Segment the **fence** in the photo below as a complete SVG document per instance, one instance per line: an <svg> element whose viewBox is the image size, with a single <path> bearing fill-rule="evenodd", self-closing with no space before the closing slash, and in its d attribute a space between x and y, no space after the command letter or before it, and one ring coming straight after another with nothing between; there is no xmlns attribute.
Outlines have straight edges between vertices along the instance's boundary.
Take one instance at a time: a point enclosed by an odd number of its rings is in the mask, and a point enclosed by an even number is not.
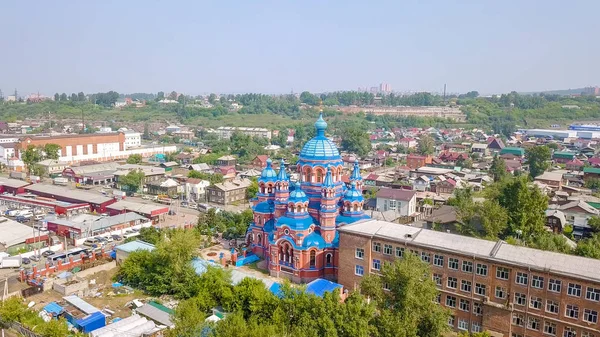
<svg viewBox="0 0 600 337"><path fill-rule="evenodd" d="M17 332L21 335L27 337L43 337L40 335L35 333L27 328L21 324L17 322L7 323L3 322L3 321L0 316L0 327L6 327L11 329Z"/></svg>

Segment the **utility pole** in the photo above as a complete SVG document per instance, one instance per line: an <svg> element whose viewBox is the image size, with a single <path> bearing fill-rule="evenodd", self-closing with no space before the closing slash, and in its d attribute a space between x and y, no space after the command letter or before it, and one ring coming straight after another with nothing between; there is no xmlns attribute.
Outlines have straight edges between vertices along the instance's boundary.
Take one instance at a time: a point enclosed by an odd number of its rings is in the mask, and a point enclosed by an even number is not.
<svg viewBox="0 0 600 337"><path fill-rule="evenodd" d="M446 84L444 84L443 97L443 102L446 103Z"/></svg>
<svg viewBox="0 0 600 337"><path fill-rule="evenodd" d="M14 93L15 99L15 101L18 101L18 92L16 88L15 89Z"/></svg>
<svg viewBox="0 0 600 337"><path fill-rule="evenodd" d="M0 90L0 101L3 101L4 99L3 93L1 89Z"/></svg>

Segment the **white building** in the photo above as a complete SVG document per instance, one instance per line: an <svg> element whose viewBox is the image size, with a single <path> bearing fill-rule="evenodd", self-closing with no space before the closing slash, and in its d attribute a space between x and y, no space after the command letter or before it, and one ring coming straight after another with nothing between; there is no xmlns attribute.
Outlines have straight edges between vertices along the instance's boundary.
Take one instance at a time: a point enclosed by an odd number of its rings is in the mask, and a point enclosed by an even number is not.
<svg viewBox="0 0 600 337"><path fill-rule="evenodd" d="M185 189L184 193L187 200L192 201L199 202L204 200L205 195L206 191L206 187L210 186L210 181L193 178L189 178L186 182L184 187Z"/></svg>
<svg viewBox="0 0 600 337"><path fill-rule="evenodd" d="M220 139L230 139L234 132L240 132L246 135L256 137L260 137L268 139L271 139L271 133L268 129L264 128L260 128L238 127L220 127L216 130Z"/></svg>
<svg viewBox="0 0 600 337"><path fill-rule="evenodd" d="M16 152L16 148L18 144L19 143L13 142L11 143L0 143L0 158L9 159L15 156Z"/></svg>
<svg viewBox="0 0 600 337"><path fill-rule="evenodd" d="M410 216L416 213L416 191L387 188L381 188L377 193L376 206L378 210L383 212L393 210L400 216Z"/></svg>
<svg viewBox="0 0 600 337"><path fill-rule="evenodd" d="M124 146L125 150L132 148L136 148L141 146L141 140L142 136L141 133L130 130L128 130L123 132L125 137Z"/></svg>

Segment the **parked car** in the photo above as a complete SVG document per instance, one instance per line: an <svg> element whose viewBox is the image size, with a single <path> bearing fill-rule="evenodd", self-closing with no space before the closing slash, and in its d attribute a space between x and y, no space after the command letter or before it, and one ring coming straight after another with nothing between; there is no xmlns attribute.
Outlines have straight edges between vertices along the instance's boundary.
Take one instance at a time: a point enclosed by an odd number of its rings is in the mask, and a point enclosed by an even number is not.
<svg viewBox="0 0 600 337"><path fill-rule="evenodd" d="M37 221L41 221L45 219L45 216L40 214L36 215L35 215L34 219Z"/></svg>
<svg viewBox="0 0 600 337"><path fill-rule="evenodd" d="M15 218L15 220L18 222L23 223L29 221L29 218L24 217L26 216L20 215Z"/></svg>
<svg viewBox="0 0 600 337"><path fill-rule="evenodd" d="M13 210L8 210L6 214L7 215L11 217L14 217L18 215L20 211L19 210L11 209Z"/></svg>
<svg viewBox="0 0 600 337"><path fill-rule="evenodd" d="M113 240L116 241L121 241L122 239L122 237L118 235L114 234L116 235L112 235Z"/></svg>
<svg viewBox="0 0 600 337"><path fill-rule="evenodd" d="M29 260L36 262L38 262L40 260L40 256L34 255L28 258L31 259Z"/></svg>
<svg viewBox="0 0 600 337"><path fill-rule="evenodd" d="M32 261L28 258L24 257L21 262L23 263L21 264L30 264L31 262Z"/></svg>
<svg viewBox="0 0 600 337"><path fill-rule="evenodd" d="M43 258L44 257L48 257L55 254L55 252L51 250L48 250L42 253Z"/></svg>

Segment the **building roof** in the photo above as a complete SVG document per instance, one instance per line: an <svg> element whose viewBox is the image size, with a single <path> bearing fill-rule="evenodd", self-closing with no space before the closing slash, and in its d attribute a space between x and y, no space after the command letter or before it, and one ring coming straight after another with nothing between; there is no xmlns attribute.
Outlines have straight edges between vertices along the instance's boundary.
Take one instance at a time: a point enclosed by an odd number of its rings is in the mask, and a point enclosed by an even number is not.
<svg viewBox="0 0 600 337"><path fill-rule="evenodd" d="M318 278L314 280L307 284L306 288L306 292L321 297L327 292L333 292L343 287L342 285L325 279Z"/></svg>
<svg viewBox="0 0 600 337"><path fill-rule="evenodd" d="M59 186L42 184L34 184L25 187L26 190L31 192L35 194L40 193L50 195L54 198L60 199L61 197L79 201L86 202L94 204L102 204L114 200L113 198L107 197L100 194L75 189L71 189Z"/></svg>
<svg viewBox="0 0 600 337"><path fill-rule="evenodd" d="M120 250L129 253L139 250L142 250L151 251L155 249L155 246L149 243L143 241L137 240L133 241L131 241L127 243L122 244L115 247L116 250Z"/></svg>
<svg viewBox="0 0 600 337"><path fill-rule="evenodd" d="M144 316L151 320L156 322L159 324L164 325L168 327L174 327L174 324L170 318L171 314L154 306L146 304L136 309L136 312L140 315Z"/></svg>
<svg viewBox="0 0 600 337"><path fill-rule="evenodd" d="M474 149L486 149L488 148L488 144L477 143L473 143L475 144L472 144L471 148Z"/></svg>
<svg viewBox="0 0 600 337"><path fill-rule="evenodd" d="M120 200L106 207L111 209L120 211L125 210L154 216L155 215L166 213L168 212L168 208L163 205L151 204L142 203L133 201L125 200Z"/></svg>
<svg viewBox="0 0 600 337"><path fill-rule="evenodd" d="M113 171L117 169L121 165L115 162L111 162L107 163L95 164L91 165L75 166L69 167L73 172L78 175L82 175L94 173L98 172Z"/></svg>
<svg viewBox="0 0 600 337"><path fill-rule="evenodd" d="M526 151L522 148L516 147L504 147L500 152L501 156L503 154L510 154L518 156L524 156L525 152Z"/></svg>
<svg viewBox="0 0 600 337"><path fill-rule="evenodd" d="M68 163L52 159L45 159L47 160L43 160L37 163L36 164L36 165L48 167L51 166L66 166Z"/></svg>
<svg viewBox="0 0 600 337"><path fill-rule="evenodd" d="M321 113L318 120L315 122L315 126L317 133L317 135L306 143L302 149L299 156L299 161L330 160L342 160L337 146L325 136L325 131L327 128L327 123L325 122Z"/></svg>
<svg viewBox="0 0 600 337"><path fill-rule="evenodd" d="M584 167L583 172L585 173L600 174L600 168L590 167Z"/></svg>
<svg viewBox="0 0 600 337"><path fill-rule="evenodd" d="M408 201L412 199L416 194L416 191L398 189L386 188L382 188L376 194L377 198L382 198L398 200Z"/></svg>
<svg viewBox="0 0 600 337"><path fill-rule="evenodd" d="M559 172L544 172L543 174L536 177L535 176L535 180L541 180L554 181L558 181L558 182L562 181L563 174Z"/></svg>
<svg viewBox="0 0 600 337"><path fill-rule="evenodd" d="M67 296L63 297L64 300L78 309L84 313L88 315L93 314L91 313L99 312L100 310L75 295L69 295L71 296Z"/></svg>
<svg viewBox="0 0 600 337"><path fill-rule="evenodd" d="M0 243L6 247L8 247L22 243L24 243L26 239L33 237L32 228L13 220L4 217L0 217Z"/></svg>
<svg viewBox="0 0 600 337"><path fill-rule="evenodd" d="M232 155L227 155L220 157L216 160L226 161L237 160L235 159L237 158Z"/></svg>
<svg viewBox="0 0 600 337"><path fill-rule="evenodd" d="M576 154L575 152L563 151L557 151L553 153L553 157L560 158L571 159L575 158Z"/></svg>
<svg viewBox="0 0 600 337"><path fill-rule="evenodd" d="M599 211L591 206L589 204L582 200L575 200L565 204L561 205L559 208L560 210L569 212L567 211L570 209L576 207L583 209L586 213L598 215Z"/></svg>
<svg viewBox="0 0 600 337"><path fill-rule="evenodd" d="M364 220L341 227L337 230L343 234L352 234L369 237L373 239L379 238L402 243L407 243L426 248L445 250L452 253L461 254L471 257L477 256L481 258L546 272L551 272L580 279L584 278L600 283L600 260L518 246L511 245L501 240L496 242L492 241L425 229L394 223L376 220Z"/></svg>
<svg viewBox="0 0 600 337"><path fill-rule="evenodd" d="M32 184L26 181L16 179L4 178L0 178L0 185L3 186L14 188L20 188Z"/></svg>
<svg viewBox="0 0 600 337"><path fill-rule="evenodd" d="M566 218L563 212L559 210L546 210L545 212L545 216L548 217L554 217L558 218L561 224L561 226L564 226L566 223Z"/></svg>
<svg viewBox="0 0 600 337"><path fill-rule="evenodd" d="M428 222L433 222L437 223L444 224L454 223L458 221L458 216L457 218L456 210L454 206L446 205L442 205L439 209L435 209L430 216L425 219Z"/></svg>
<svg viewBox="0 0 600 337"><path fill-rule="evenodd" d="M231 191L243 188L247 188L251 183L252 182L248 179L241 179L239 180L227 181L223 183L214 184L214 185L208 188L213 188L213 187L223 191Z"/></svg>
<svg viewBox="0 0 600 337"><path fill-rule="evenodd" d="M120 214L108 217L97 217L94 219L89 219L82 221L75 221L71 219L62 219L50 220L49 222L60 225L73 228L79 229L80 231L84 231L88 230L92 231L96 231L107 228L138 220L144 220L148 221L148 219L136 213L128 212L124 214Z"/></svg>
<svg viewBox="0 0 600 337"><path fill-rule="evenodd" d="M188 166L189 169L199 171L206 171L210 170L210 166L206 163L200 163L198 164L193 164Z"/></svg>
<svg viewBox="0 0 600 337"><path fill-rule="evenodd" d="M157 328L153 321L148 321L147 318L135 314L128 317L90 332L90 337L108 336L108 332L112 336L134 337L141 336L145 334L151 335L151 333L157 330Z"/></svg>

